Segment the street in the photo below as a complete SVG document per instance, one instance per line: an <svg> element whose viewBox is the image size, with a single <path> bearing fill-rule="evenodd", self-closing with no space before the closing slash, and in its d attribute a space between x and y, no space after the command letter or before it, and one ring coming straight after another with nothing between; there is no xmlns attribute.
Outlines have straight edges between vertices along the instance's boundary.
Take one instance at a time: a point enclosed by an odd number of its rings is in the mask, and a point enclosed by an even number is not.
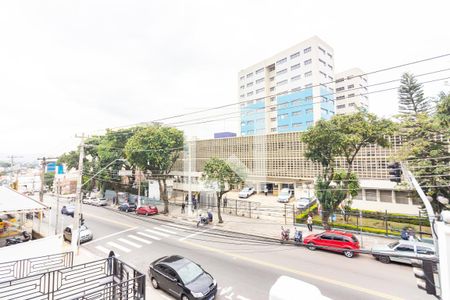
<svg viewBox="0 0 450 300"><path fill-rule="evenodd" d="M351 259L339 254L322 251L313 251L291 245L283 245L243 235L224 233L211 226L196 228L194 224L171 223L154 220L150 217L138 217L133 213L119 213L106 208L83 205L84 222L92 231L94 235L93 241L83 244L84 248L99 256L107 256L110 250L114 251L119 258L147 275L148 264L157 258L167 255L178 254L194 260L215 277L219 286L218 299L267 299L270 288L279 276L285 275L306 281L319 287L323 294L333 299L433 299L424 292L417 291L415 279L410 266L395 264L386 265L374 260L371 256L361 255ZM153 289L147 279L147 298L152 299L173 299L163 291ZM65 223L73 218L63 217L68 219Z"/></svg>

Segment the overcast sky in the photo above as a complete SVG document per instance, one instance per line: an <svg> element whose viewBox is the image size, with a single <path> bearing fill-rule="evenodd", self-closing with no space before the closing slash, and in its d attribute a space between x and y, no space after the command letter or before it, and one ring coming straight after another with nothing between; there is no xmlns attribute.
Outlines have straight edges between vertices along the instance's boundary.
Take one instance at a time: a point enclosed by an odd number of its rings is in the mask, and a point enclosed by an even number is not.
<svg viewBox="0 0 450 300"><path fill-rule="evenodd" d="M0 1L0 160L11 154L32 158L42 155L50 156L57 155L74 147L77 141L73 136L77 133L94 133L101 129L148 121L201 109L237 102L237 75L238 71L316 34L334 48L336 72L357 66L367 72L416 60L450 53L450 31L448 23L449 1L244 1L172 1L168 0L154 1ZM450 57L384 72L369 77L369 84L396 79L406 70L419 74L450 68ZM370 110L381 116L390 116L396 112L397 98L395 91L370 95ZM216 131L238 129L238 118L231 118L226 121L190 126L188 134L202 138L209 137ZM443 81L425 85L426 96L434 96L438 91L450 89ZM426 80L450 77L449 71L420 78ZM399 84L395 83L370 89L394 87ZM223 114L225 109L210 114ZM204 115L189 117L196 120Z"/></svg>

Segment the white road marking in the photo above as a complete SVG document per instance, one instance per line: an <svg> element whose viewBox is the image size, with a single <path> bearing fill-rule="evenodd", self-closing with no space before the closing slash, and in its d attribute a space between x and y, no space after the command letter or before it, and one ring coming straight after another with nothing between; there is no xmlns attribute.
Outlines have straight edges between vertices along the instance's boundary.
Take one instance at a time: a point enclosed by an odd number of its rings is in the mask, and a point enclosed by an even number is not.
<svg viewBox="0 0 450 300"><path fill-rule="evenodd" d="M179 239L179 241L183 241L185 240L201 234L210 230L214 229L216 227L214 226L211 228L207 229L191 234L185 237Z"/></svg>
<svg viewBox="0 0 450 300"><path fill-rule="evenodd" d="M239 296L238 294L237 299L242 300L251 300L248 298L244 297L240 295Z"/></svg>
<svg viewBox="0 0 450 300"><path fill-rule="evenodd" d="M169 237L169 235L165 233L160 232L149 229L145 229L145 231L158 235L162 236L163 237Z"/></svg>
<svg viewBox="0 0 450 300"><path fill-rule="evenodd" d="M99 245L100 246L96 246L95 248L102 252L104 252L104 253L109 255L110 250L108 250L108 249L104 247ZM115 257L118 258L121 256L119 254L115 254Z"/></svg>
<svg viewBox="0 0 450 300"><path fill-rule="evenodd" d="M137 232L137 234L150 238L156 240L161 240L161 238L149 235L145 233L141 232Z"/></svg>
<svg viewBox="0 0 450 300"><path fill-rule="evenodd" d="M96 246L95 248L102 252L106 253L104 254L109 254L110 250L108 250L108 249L104 247L99 245L100 246Z"/></svg>
<svg viewBox="0 0 450 300"><path fill-rule="evenodd" d="M131 250L125 247L113 242L107 242L107 244L111 246L121 250L127 253L131 252Z"/></svg>
<svg viewBox="0 0 450 300"><path fill-rule="evenodd" d="M139 227L132 227L134 228L130 228L122 231L116 232L106 236L104 236L100 238L98 238L83 244L83 246L87 245L91 243L94 243L99 241L116 235L133 230L137 229Z"/></svg>
<svg viewBox="0 0 450 300"><path fill-rule="evenodd" d="M177 232L172 231L159 227L154 227L154 229L164 232L172 234L177 234Z"/></svg>
<svg viewBox="0 0 450 300"><path fill-rule="evenodd" d="M172 224L174 225L161 225L161 227L173 229L191 230L195 228L189 228L189 227L176 224Z"/></svg>
<svg viewBox="0 0 450 300"><path fill-rule="evenodd" d="M133 235L128 235L128 237L141 242L147 244L151 244L152 242L138 237Z"/></svg>
<svg viewBox="0 0 450 300"><path fill-rule="evenodd" d="M137 248L141 248L143 246L130 241L123 238L119 238L118 240L124 243L132 246Z"/></svg>

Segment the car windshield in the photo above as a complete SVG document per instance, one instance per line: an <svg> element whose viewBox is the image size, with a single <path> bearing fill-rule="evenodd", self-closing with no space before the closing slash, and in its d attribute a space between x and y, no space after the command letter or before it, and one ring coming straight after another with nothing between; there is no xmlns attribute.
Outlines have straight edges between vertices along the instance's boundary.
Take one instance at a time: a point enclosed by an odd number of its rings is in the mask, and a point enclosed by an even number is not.
<svg viewBox="0 0 450 300"><path fill-rule="evenodd" d="M245 188L241 191L244 192L250 191L249 190L249 188Z"/></svg>
<svg viewBox="0 0 450 300"><path fill-rule="evenodd" d="M303 203L309 203L310 200L307 198L300 198L298 202Z"/></svg>
<svg viewBox="0 0 450 300"><path fill-rule="evenodd" d="M395 248L399 243L398 241L394 242L393 242L389 244L388 243L388 247L391 249Z"/></svg>
<svg viewBox="0 0 450 300"><path fill-rule="evenodd" d="M89 229L84 225L81 225L83 226L80 226L80 231L84 231Z"/></svg>
<svg viewBox="0 0 450 300"><path fill-rule="evenodd" d="M289 192L289 190L282 190L280 194L280 195L284 196L288 196Z"/></svg>
<svg viewBox="0 0 450 300"><path fill-rule="evenodd" d="M193 281L205 272L197 265L195 263L189 262L181 267L181 268L177 270L177 272L184 284L188 284Z"/></svg>

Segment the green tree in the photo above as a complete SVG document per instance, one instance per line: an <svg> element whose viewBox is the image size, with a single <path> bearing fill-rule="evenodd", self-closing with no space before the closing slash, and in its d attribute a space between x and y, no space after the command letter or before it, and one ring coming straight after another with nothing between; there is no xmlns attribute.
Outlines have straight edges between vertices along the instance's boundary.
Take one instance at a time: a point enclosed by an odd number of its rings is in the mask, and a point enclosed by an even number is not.
<svg viewBox="0 0 450 300"><path fill-rule="evenodd" d="M55 176L55 173L51 172L48 172L44 174L44 182L45 186L47 186L49 190L52 189Z"/></svg>
<svg viewBox="0 0 450 300"><path fill-rule="evenodd" d="M361 111L354 114L346 115L337 115L328 120L321 120L303 134L301 139L308 146L304 156L312 161L320 163L322 167L321 173L317 178L315 186L319 202L324 210L322 214L322 220L324 227L329 228L328 221L329 216L333 213L342 202L347 199L347 205L351 204L351 198L355 196L359 188L358 178L353 172L353 167L354 161L357 155L362 148L371 144L376 144L384 147L388 145L387 135L392 134L395 129L395 125L388 120L379 118L365 111ZM339 157L345 158L346 166L337 165L336 159Z"/></svg>
<svg viewBox="0 0 450 300"><path fill-rule="evenodd" d="M79 151L72 151L65 153L58 158L57 163L58 164L63 164L67 167L66 168L68 171L72 169L73 168L78 169L79 159L79 155L80 155Z"/></svg>
<svg viewBox="0 0 450 300"><path fill-rule="evenodd" d="M442 211L445 207L436 200L440 196L450 199L450 190L448 187L450 180L450 156L449 149L450 129L449 125L450 105L450 95L441 92L436 109L436 113L432 116L425 114L418 114L415 119L403 119L401 126L401 132L406 138L397 158L402 161L406 161L409 168L422 188L425 194L433 199L431 203L436 213Z"/></svg>
<svg viewBox="0 0 450 300"><path fill-rule="evenodd" d="M173 166L183 149L184 140L182 131L174 128L157 125L153 125L138 130L127 142L125 148L125 152L128 162L146 173L151 172L153 178L158 181L160 193L160 195L164 203L164 214L169 212L168 204L167 185L166 181L169 176Z"/></svg>
<svg viewBox="0 0 450 300"><path fill-rule="evenodd" d="M243 183L245 175L239 167L232 165L225 161L221 159L215 158L210 158L206 163L203 170L202 180L208 185L215 190L217 198L218 211L218 215L219 223L223 223L223 221L220 210L222 197L227 192Z"/></svg>
<svg viewBox="0 0 450 300"><path fill-rule="evenodd" d="M398 90L399 98L399 111L401 115L406 115L414 117L421 113L430 113L430 100L424 97L424 95L421 84L417 82L417 81L413 74L407 72L402 75L401 80L401 84Z"/></svg>

